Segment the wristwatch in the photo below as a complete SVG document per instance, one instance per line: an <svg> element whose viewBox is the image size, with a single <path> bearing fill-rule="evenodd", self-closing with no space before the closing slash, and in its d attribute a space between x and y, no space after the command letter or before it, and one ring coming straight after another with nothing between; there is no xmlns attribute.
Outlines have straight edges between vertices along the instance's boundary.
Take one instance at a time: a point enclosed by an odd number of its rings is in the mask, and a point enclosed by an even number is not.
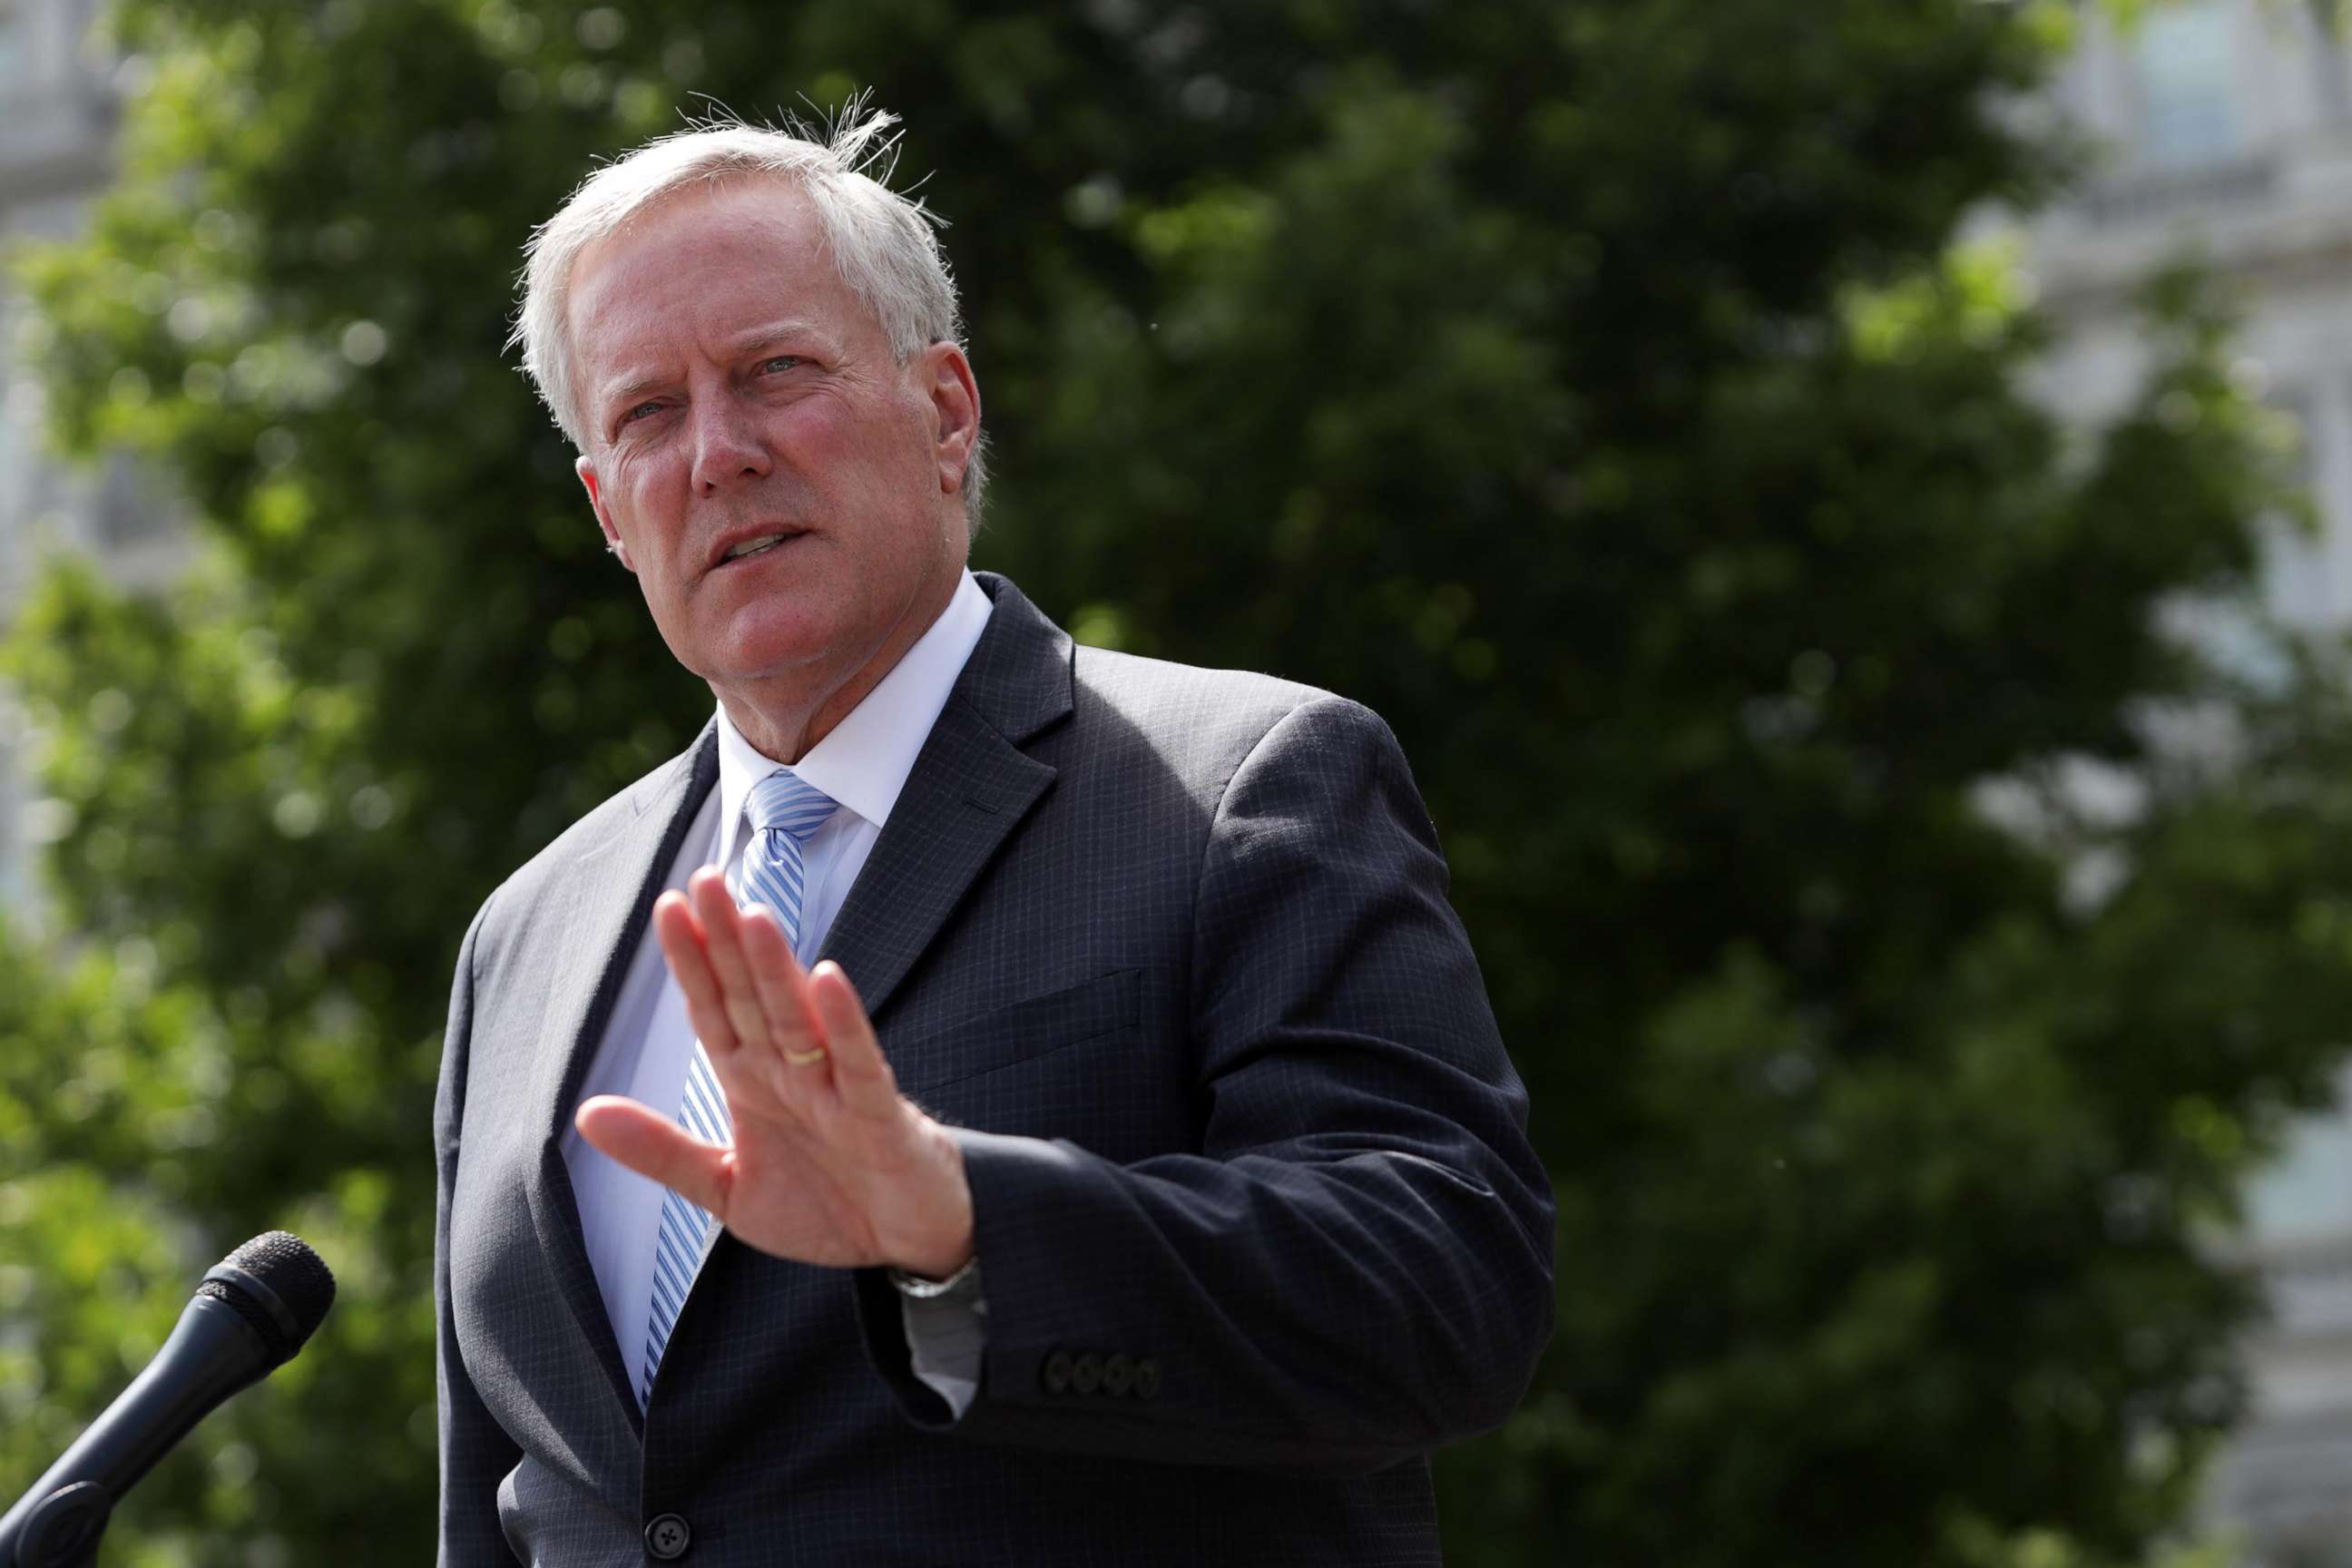
<svg viewBox="0 0 2352 1568"><path fill-rule="evenodd" d="M933 1280L909 1274L893 1266L886 1269L889 1281L899 1293L912 1300L928 1301L947 1300L970 1300L980 1294L979 1259L976 1255L945 1279Z"/></svg>

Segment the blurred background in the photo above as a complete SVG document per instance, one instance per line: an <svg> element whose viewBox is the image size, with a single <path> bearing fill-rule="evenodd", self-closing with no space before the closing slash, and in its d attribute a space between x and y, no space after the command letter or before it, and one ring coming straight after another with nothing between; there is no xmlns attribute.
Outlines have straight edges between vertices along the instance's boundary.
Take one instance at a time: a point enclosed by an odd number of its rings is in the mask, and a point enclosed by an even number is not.
<svg viewBox="0 0 2352 1568"><path fill-rule="evenodd" d="M15 1496L151 1354L204 1267L256 1230L289 1226L327 1253L344 1294L304 1357L209 1422L118 1516L106 1561L138 1565L415 1564L430 1553L434 1459L427 1113L451 956L479 899L580 811L685 744L711 702L673 667L578 495L568 452L502 350L520 242L590 166L719 103L756 120L834 107L863 89L909 121L898 174L947 219L997 458L979 565L1007 572L1083 640L1323 684L1381 710L1415 762L1560 1194L1559 1331L1517 1416L1440 1461L1450 1560L1468 1564L2101 1566L2352 1564L2352 60L2332 0L1295 0L540 4L538 0L0 0L0 1502Z"/></svg>

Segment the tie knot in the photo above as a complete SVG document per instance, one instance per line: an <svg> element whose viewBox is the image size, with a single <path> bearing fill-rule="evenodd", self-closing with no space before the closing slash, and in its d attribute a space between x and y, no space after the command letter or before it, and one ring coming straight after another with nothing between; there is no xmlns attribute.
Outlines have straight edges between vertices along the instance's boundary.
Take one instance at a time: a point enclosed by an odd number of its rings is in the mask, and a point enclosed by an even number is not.
<svg viewBox="0 0 2352 1568"><path fill-rule="evenodd" d="M788 770L780 768L754 784L746 801L746 814L753 831L778 830L798 842L804 842L837 808L837 803Z"/></svg>

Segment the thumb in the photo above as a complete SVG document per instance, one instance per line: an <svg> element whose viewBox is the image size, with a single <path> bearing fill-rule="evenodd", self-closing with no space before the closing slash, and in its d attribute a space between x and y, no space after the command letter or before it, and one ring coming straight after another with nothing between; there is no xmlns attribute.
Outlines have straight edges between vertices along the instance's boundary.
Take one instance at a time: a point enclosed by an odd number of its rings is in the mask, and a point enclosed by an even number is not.
<svg viewBox="0 0 2352 1568"><path fill-rule="evenodd" d="M728 1148L702 1142L676 1122L642 1103L623 1097L605 1095L590 1098L575 1114L575 1126L588 1143L617 1163L675 1191L709 1212L724 1219L730 1173Z"/></svg>

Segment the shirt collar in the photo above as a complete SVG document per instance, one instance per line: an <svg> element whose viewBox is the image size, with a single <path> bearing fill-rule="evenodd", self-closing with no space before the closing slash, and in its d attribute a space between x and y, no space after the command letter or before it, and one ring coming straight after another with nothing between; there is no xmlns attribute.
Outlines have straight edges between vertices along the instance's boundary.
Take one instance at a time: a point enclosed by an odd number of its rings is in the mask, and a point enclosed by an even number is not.
<svg viewBox="0 0 2352 1568"><path fill-rule="evenodd" d="M793 765L793 773L878 829L884 825L935 721L992 614L993 604L966 569L948 606L858 706ZM750 790L780 765L751 746L733 723L721 704L718 715L721 828L717 865L731 864Z"/></svg>

